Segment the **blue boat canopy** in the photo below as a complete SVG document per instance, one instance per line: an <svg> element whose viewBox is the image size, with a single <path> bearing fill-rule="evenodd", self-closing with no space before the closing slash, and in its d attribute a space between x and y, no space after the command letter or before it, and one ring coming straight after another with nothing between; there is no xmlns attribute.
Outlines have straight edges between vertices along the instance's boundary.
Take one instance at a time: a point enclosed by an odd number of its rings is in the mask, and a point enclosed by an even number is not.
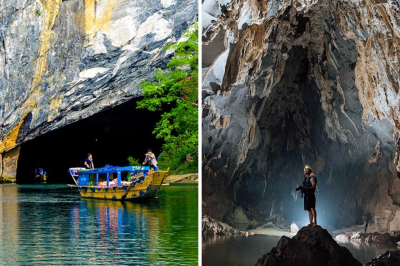
<svg viewBox="0 0 400 266"><path fill-rule="evenodd" d="M97 185L99 184L99 175L102 174L106 175L107 186L109 186L109 180L110 174L117 173L117 182L118 186L121 186L122 182L121 172L125 172L132 173L135 177L138 173L142 172L145 178L150 169L150 166L122 166L124 167L107 165L104 167L100 168L88 169L84 169L79 171L75 173L74 170L70 169L69 172L72 176L78 175L78 186L91 186L90 182L92 181L90 177L94 175L97 176L95 180ZM127 178L129 179L129 173Z"/></svg>

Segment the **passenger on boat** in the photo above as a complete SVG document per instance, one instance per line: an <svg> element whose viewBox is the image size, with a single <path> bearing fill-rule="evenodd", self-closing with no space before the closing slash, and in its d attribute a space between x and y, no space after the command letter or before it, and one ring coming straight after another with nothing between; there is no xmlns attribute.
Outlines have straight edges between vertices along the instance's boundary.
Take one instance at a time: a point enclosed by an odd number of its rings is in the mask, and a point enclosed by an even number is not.
<svg viewBox="0 0 400 266"><path fill-rule="evenodd" d="M150 167L150 169L153 169L154 171L158 171L158 162L157 162L155 154L152 151L152 149L148 149L146 154L145 155L146 157L143 163L144 166L146 163L147 162Z"/></svg>
<svg viewBox="0 0 400 266"><path fill-rule="evenodd" d="M92 155L91 153L88 153L88 158L85 159L84 165L86 169L93 169L94 167Z"/></svg>
<svg viewBox="0 0 400 266"><path fill-rule="evenodd" d="M46 181L45 173L42 168L36 168L35 171L35 183L41 183Z"/></svg>

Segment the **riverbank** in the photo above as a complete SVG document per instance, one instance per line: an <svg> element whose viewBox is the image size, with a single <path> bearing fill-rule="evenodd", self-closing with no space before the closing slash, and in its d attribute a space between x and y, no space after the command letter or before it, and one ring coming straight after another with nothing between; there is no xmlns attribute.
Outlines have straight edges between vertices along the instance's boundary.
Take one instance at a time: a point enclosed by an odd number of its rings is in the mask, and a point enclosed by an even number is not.
<svg viewBox="0 0 400 266"><path fill-rule="evenodd" d="M189 173L191 174L175 175L168 175L165 179L163 183L163 184L176 183L196 184L198 184L198 173Z"/></svg>

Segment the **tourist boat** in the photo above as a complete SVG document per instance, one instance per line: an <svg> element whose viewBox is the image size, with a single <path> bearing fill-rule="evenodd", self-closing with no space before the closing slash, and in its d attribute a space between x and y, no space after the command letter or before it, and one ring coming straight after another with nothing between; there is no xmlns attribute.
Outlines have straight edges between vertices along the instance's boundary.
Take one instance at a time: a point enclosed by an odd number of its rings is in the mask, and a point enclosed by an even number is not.
<svg viewBox="0 0 400 266"><path fill-rule="evenodd" d="M80 168L70 168L69 173L72 177L75 183L74 185L69 185L67 186L78 188L81 198L107 199L124 201L123 200L145 199L155 197L160 189L168 171L153 171L147 166L131 166L119 167L108 166L101 168L90 169Z"/></svg>

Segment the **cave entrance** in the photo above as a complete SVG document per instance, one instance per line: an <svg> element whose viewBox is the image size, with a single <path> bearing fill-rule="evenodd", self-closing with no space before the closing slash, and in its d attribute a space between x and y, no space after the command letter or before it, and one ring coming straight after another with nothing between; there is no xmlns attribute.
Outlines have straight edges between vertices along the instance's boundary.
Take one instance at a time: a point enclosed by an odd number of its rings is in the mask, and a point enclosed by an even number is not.
<svg viewBox="0 0 400 266"><path fill-rule="evenodd" d="M156 124L160 119L161 112L153 112L135 109L140 98L136 98L125 103L98 113L90 117L55 130L22 144L18 161L16 180L20 184L33 182L35 167L42 167L48 176L48 183L72 183L71 177L67 174L70 167L82 167L88 152L92 153L95 168L102 167L108 164L122 166L128 166L127 156L132 156L142 162L147 149L151 148L158 157L161 151L162 140L156 139L152 132Z"/></svg>

